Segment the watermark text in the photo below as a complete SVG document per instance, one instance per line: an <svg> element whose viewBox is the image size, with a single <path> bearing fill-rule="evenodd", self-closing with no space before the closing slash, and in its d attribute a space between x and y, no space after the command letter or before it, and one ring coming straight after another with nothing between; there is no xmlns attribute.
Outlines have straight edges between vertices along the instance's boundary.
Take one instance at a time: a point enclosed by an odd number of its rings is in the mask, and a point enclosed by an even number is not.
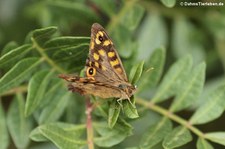
<svg viewBox="0 0 225 149"><path fill-rule="evenodd" d="M206 6L224 6L224 2L199 2L201 1L197 2L189 2L183 1L179 3L180 5L181 6L188 7L195 6L193 7Z"/></svg>

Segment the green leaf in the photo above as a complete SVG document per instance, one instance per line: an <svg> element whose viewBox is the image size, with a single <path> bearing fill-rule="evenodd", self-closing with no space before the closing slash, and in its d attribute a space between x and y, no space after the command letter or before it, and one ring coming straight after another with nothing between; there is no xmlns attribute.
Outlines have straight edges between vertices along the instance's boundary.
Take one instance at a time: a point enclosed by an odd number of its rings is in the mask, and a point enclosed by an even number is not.
<svg viewBox="0 0 225 149"><path fill-rule="evenodd" d="M47 90L48 85L51 78L53 74L53 71L45 70L41 70L34 75L29 82L28 87L28 92L25 109L25 115L28 116L39 107L41 102L45 100L47 100L43 98L45 93Z"/></svg>
<svg viewBox="0 0 225 149"><path fill-rule="evenodd" d="M48 124L42 125L34 129L30 134L30 138L35 141L40 142L47 141L47 138L42 134L41 127L52 127L50 126L56 127L62 129L67 132L72 134L73 136L74 134L74 139L78 139L82 136L85 131L85 125L76 125L64 123L60 123L59 122L52 124Z"/></svg>
<svg viewBox="0 0 225 149"><path fill-rule="evenodd" d="M7 149L9 145L9 137L7 129L6 122L5 113L2 105L1 98L0 99L0 148L3 149Z"/></svg>
<svg viewBox="0 0 225 149"><path fill-rule="evenodd" d="M64 118L66 122L70 123L74 123L81 122L79 121L85 117L85 112L84 114L85 109L85 105L84 98L81 96L77 94L73 94L72 98L70 98L63 114L63 120ZM105 115L104 117L106 120L107 115ZM102 100L101 98L100 100ZM100 103L99 105L101 105ZM97 109L96 110L97 112Z"/></svg>
<svg viewBox="0 0 225 149"><path fill-rule="evenodd" d="M77 62L81 61L81 60L86 58L88 53L89 48L89 44L79 44L81 45L73 46L68 48L64 48L61 50L57 52L56 51L54 55L53 56L53 60L54 58L57 62L62 61L72 61L76 60Z"/></svg>
<svg viewBox="0 0 225 149"><path fill-rule="evenodd" d="M174 23L172 26L172 49L171 48L173 55L177 58L179 58L184 56L188 54L192 55L194 63L195 64L196 64L205 60L205 53L203 45L202 38L200 42L199 40L199 36L201 36L201 34L199 34L198 28L195 28L195 26L190 20L186 18L182 15L178 15L180 16L174 18ZM185 27L185 31L184 29Z"/></svg>
<svg viewBox="0 0 225 149"><path fill-rule="evenodd" d="M127 100L123 100L124 112L125 115L129 118L134 119L139 117L136 106L135 105L135 100L133 95L130 99L130 103L128 100L127 98Z"/></svg>
<svg viewBox="0 0 225 149"><path fill-rule="evenodd" d="M46 50L50 57L56 61L57 62L65 62L67 65L63 64L63 67L65 67L69 70L74 72L76 71L80 71L81 67L82 69L85 63L85 59L87 58L87 54L88 54L90 38L88 37L58 37L56 38L55 38L46 42L45 47ZM76 64L75 66L73 65Z"/></svg>
<svg viewBox="0 0 225 149"><path fill-rule="evenodd" d="M12 42L7 43L4 47L1 52L1 56L2 56L14 49L18 47L18 44L14 41L10 41Z"/></svg>
<svg viewBox="0 0 225 149"><path fill-rule="evenodd" d="M197 145L197 149L214 149L213 146L204 139L202 138L198 138Z"/></svg>
<svg viewBox="0 0 225 149"><path fill-rule="evenodd" d="M18 61L19 60L28 52L33 49L31 46L32 45L26 44L22 46L21 46L10 51L1 57L0 58L0 68L7 66L9 67L17 63Z"/></svg>
<svg viewBox="0 0 225 149"><path fill-rule="evenodd" d="M169 134L172 130L172 125L171 121L166 118L163 118L160 122L149 127L149 128L143 136L140 144L140 148L143 149L149 149L163 140L164 137Z"/></svg>
<svg viewBox="0 0 225 149"><path fill-rule="evenodd" d="M94 11L94 10L89 7L83 3L79 2L69 1L57 1L53 2L49 1L48 3L48 7L53 13L54 15L54 12L57 17L65 17L65 15L68 21L69 17L71 19L74 21L78 21L81 23L86 23L84 24L90 23L88 24L95 22L101 22L101 21L97 15Z"/></svg>
<svg viewBox="0 0 225 149"><path fill-rule="evenodd" d="M111 128L113 128L116 123L119 116L121 107L120 106L118 102L116 101L118 100L113 100L110 104L108 118L108 126Z"/></svg>
<svg viewBox="0 0 225 149"><path fill-rule="evenodd" d="M135 51L138 47L137 42L133 41L131 37L132 37L132 35L130 31L125 27L121 25L120 26L119 25L115 31L113 31L113 33L111 35L112 38L114 43L116 46L120 56L124 58L130 58L132 54L132 53L136 52Z"/></svg>
<svg viewBox="0 0 225 149"><path fill-rule="evenodd" d="M45 124L47 125L42 125L36 128L40 130L34 130L36 131L35 133L31 133L31 138L38 141L39 138L41 142L43 138L41 140L39 135L38 137L38 132L39 132L45 137L53 142L58 148L63 149L76 149L81 147L85 145L86 143L86 141L81 139L79 139L80 135L80 129L84 130L84 127L79 127L79 129L78 130L76 126L64 126L64 124L58 125L60 124ZM66 127L68 128L63 128Z"/></svg>
<svg viewBox="0 0 225 149"><path fill-rule="evenodd" d="M111 147L123 141L127 136L131 135L131 126L128 125L124 123L116 123L112 130L110 129L107 124L108 123L101 122L103 123L95 123L94 126L95 129L100 136L101 137L98 137L94 138L94 143L99 146L102 147Z"/></svg>
<svg viewBox="0 0 225 149"><path fill-rule="evenodd" d="M211 133L207 133L206 132L205 137L211 141L225 146L225 132L213 132Z"/></svg>
<svg viewBox="0 0 225 149"><path fill-rule="evenodd" d="M178 93L173 104L172 105L170 109L170 111L175 112L173 111L178 111L182 110L186 108L192 104L198 99L203 88L205 77L205 67L206 67L205 63L201 63L193 69L193 70L186 74L186 79L184 79L181 83L180 87L177 91Z"/></svg>
<svg viewBox="0 0 225 149"><path fill-rule="evenodd" d="M58 51L60 49L68 48L74 46L76 46L82 44L88 44L89 46L90 41L90 37L75 37L69 36L65 36L63 37L56 37L47 41L44 46L46 50Z"/></svg>
<svg viewBox="0 0 225 149"><path fill-rule="evenodd" d="M167 29L165 24L161 16L156 12L154 13L148 13L145 18L141 24L140 29L137 33L138 46L138 50L137 57L139 60L148 60L152 52L156 49L162 46L162 45L166 45L167 40Z"/></svg>
<svg viewBox="0 0 225 149"><path fill-rule="evenodd" d="M186 58L182 58L172 65L164 77L160 85L159 86L157 91L155 95L152 100L152 102L159 102L163 101L172 96L175 95L177 89L178 89L183 85L179 82L182 82L186 75L190 70L192 66L192 58L189 56L184 57Z"/></svg>
<svg viewBox="0 0 225 149"><path fill-rule="evenodd" d="M48 27L34 30L32 33L32 38L39 44L40 44L47 41L57 30L57 27L53 26L49 27Z"/></svg>
<svg viewBox="0 0 225 149"><path fill-rule="evenodd" d="M124 15L121 21L122 22L121 25L125 26L127 28L132 31L133 30L135 30L139 24L144 14L144 9L141 5L137 4L136 4L126 12L126 15Z"/></svg>
<svg viewBox="0 0 225 149"><path fill-rule="evenodd" d="M14 99L10 106L9 111L7 117L7 123L9 131L15 144L17 148L26 148L29 144L29 134L32 128L32 119L28 118L25 118L24 112L25 106L25 99L24 99L22 94L18 94L17 96L18 97Z"/></svg>
<svg viewBox="0 0 225 149"><path fill-rule="evenodd" d="M206 96L205 102L194 114L191 118L190 121L190 123L195 124L203 124L211 121L219 117L223 113L225 105L224 98L225 100L225 87L224 85L219 87L215 90L207 97Z"/></svg>
<svg viewBox="0 0 225 149"><path fill-rule="evenodd" d="M206 81L204 87L203 91L200 96L198 100L194 103L193 104L191 108L196 109L197 109L203 105L205 104L206 100L206 99L210 99L208 97L211 93L213 91L219 87L220 86L225 85L225 77L223 76L219 76L221 77L217 77Z"/></svg>
<svg viewBox="0 0 225 149"><path fill-rule="evenodd" d="M62 115L69 100L70 98L71 100L71 93L65 89L61 89L63 90L58 91L55 96L54 101L53 101L46 107L45 107L40 116L38 122L39 120L39 124L48 123L55 121L62 116Z"/></svg>
<svg viewBox="0 0 225 149"><path fill-rule="evenodd" d="M49 140L43 135L42 136L41 132L39 128L42 126L40 126L38 127L31 131L31 132L29 136L31 140L38 142L45 142Z"/></svg>
<svg viewBox="0 0 225 149"><path fill-rule="evenodd" d="M49 85L48 86L49 89L45 92L43 99L48 99L46 100L42 100L42 102L40 104L40 108L43 108L50 105L49 104L54 101L57 96L58 98L58 92L62 90L64 91L61 91L65 93L68 91L64 88L62 88L62 80L59 80L61 79L54 77L56 78L52 78Z"/></svg>
<svg viewBox="0 0 225 149"><path fill-rule="evenodd" d="M116 13L116 9L117 11L116 7L115 2L111 0L92 0L99 8L100 6L101 11L102 11L110 17L113 17Z"/></svg>
<svg viewBox="0 0 225 149"><path fill-rule="evenodd" d="M162 3L166 6L170 8L174 7L176 3L176 0L161 0Z"/></svg>
<svg viewBox="0 0 225 149"><path fill-rule="evenodd" d="M159 49L155 49L153 53L152 53L150 58L148 62L146 62L147 67L148 67L146 71L143 72L142 77L140 80L141 81L139 86L138 87L139 90L144 90L146 88L148 89L153 87L156 86L156 85L160 79L162 74L165 62L165 58L166 52L164 48L157 48ZM154 68L153 69L153 70L150 69Z"/></svg>
<svg viewBox="0 0 225 149"><path fill-rule="evenodd" d="M191 132L190 134L189 130L184 127L180 126L179 126L175 128L171 133L166 136L163 142L163 147L167 149L171 149L182 146L183 145L191 141L192 139Z"/></svg>
<svg viewBox="0 0 225 149"><path fill-rule="evenodd" d="M47 143L36 143L32 145L33 146L28 149L58 149L55 145L49 142L45 142Z"/></svg>
<svg viewBox="0 0 225 149"><path fill-rule="evenodd" d="M137 147L127 147L124 149L140 149Z"/></svg>
<svg viewBox="0 0 225 149"><path fill-rule="evenodd" d="M27 76L32 73L32 72L42 60L43 59L35 58L27 58L20 61L4 75L0 80L0 95L9 89L18 85L23 81L27 79L28 79Z"/></svg>
<svg viewBox="0 0 225 149"><path fill-rule="evenodd" d="M129 79L131 83L132 84L136 84L137 82L140 78L142 74L144 63L144 61L141 61L141 62L135 65L131 70L130 74Z"/></svg>

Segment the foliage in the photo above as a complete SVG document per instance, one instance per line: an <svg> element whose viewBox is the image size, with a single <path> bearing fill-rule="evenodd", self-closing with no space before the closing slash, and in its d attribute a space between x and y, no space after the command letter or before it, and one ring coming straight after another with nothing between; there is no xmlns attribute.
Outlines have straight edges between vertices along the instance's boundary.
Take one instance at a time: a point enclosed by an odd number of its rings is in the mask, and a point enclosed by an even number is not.
<svg viewBox="0 0 225 149"><path fill-rule="evenodd" d="M0 21L0 45L1 49L0 68L0 148L5 149L9 147L33 149L57 148L66 149L89 148L90 140L94 142L94 148L139 148L143 149L158 148L170 149L175 148L192 148L203 149L224 148L225 142L224 122L225 96L225 81L224 77L225 61L225 27L224 10L219 7L206 7L202 9L198 7L179 6L180 2L173 0L162 0L158 2L143 0L120 0L116 1L106 0L84 0L78 1L51 0L47 1L36 1L20 4L15 2L13 11L24 11L20 15L12 17L7 16ZM93 134L90 133L85 113L85 102L84 97L67 91L65 82L58 78L58 74L82 73L88 51L90 39L90 27L93 22L98 22L104 26L112 38L122 60L130 81L138 87L137 93L130 98L133 105L127 100L122 102L123 107L114 99L105 100L94 97L90 97L93 105L91 116ZM0 12L0 19L4 14Z"/></svg>

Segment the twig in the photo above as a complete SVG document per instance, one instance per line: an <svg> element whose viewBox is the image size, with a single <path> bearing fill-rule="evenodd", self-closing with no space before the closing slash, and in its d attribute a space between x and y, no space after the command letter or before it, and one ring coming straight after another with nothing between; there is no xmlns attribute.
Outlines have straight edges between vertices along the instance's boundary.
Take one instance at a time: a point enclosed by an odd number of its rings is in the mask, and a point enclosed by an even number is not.
<svg viewBox="0 0 225 149"><path fill-rule="evenodd" d="M86 119L87 135L88 148L90 149L94 149L93 134L92 119L91 112L92 114L93 107L91 102L90 101L90 97L87 96L86 99L86 115L87 115Z"/></svg>
<svg viewBox="0 0 225 149"><path fill-rule="evenodd" d="M20 86L13 88L2 94L0 95L2 96L6 96L13 95L17 93L22 93L27 92L28 85L27 87L27 85L24 85Z"/></svg>
<svg viewBox="0 0 225 149"><path fill-rule="evenodd" d="M198 136L201 137L205 138L204 137L204 133L199 130L199 129L192 125L191 124L190 122L172 113L167 110L162 108L162 107L156 105L151 102L145 100L140 98L138 98L137 100L136 98L136 103L145 107L159 113L160 114L171 119L172 120L184 126L190 130Z"/></svg>

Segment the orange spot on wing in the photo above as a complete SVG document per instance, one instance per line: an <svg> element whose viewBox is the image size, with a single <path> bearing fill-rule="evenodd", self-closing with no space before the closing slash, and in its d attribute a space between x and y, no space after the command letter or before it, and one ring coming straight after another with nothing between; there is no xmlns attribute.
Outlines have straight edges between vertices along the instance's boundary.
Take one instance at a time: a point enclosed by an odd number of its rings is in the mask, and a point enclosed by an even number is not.
<svg viewBox="0 0 225 149"><path fill-rule="evenodd" d="M105 51L103 49L99 49L101 50L98 50L98 52L101 56L105 56Z"/></svg>
<svg viewBox="0 0 225 149"><path fill-rule="evenodd" d="M94 43L95 42L91 41L90 48L92 51L94 48Z"/></svg>
<svg viewBox="0 0 225 149"><path fill-rule="evenodd" d="M100 44L101 43L99 39L97 37L95 40L96 44Z"/></svg>
<svg viewBox="0 0 225 149"><path fill-rule="evenodd" d="M117 58L116 60L112 61L110 61L111 66L115 66L119 64L119 62Z"/></svg>
<svg viewBox="0 0 225 149"><path fill-rule="evenodd" d="M100 44L102 42L99 40L99 36L100 36L104 37L102 36L104 35L102 31L99 31L96 35L96 39L95 40L96 44Z"/></svg>
<svg viewBox="0 0 225 149"><path fill-rule="evenodd" d="M111 44L112 43L108 40L106 40L105 42L104 40L103 46L107 46Z"/></svg>
<svg viewBox="0 0 225 149"><path fill-rule="evenodd" d="M115 52L108 52L108 57L112 58L113 57L115 56Z"/></svg>
<svg viewBox="0 0 225 149"><path fill-rule="evenodd" d="M116 70L118 73L122 73L122 69L120 68L116 68Z"/></svg>
<svg viewBox="0 0 225 149"><path fill-rule="evenodd" d="M95 60L99 60L99 55L95 53L94 52L93 56Z"/></svg>
<svg viewBox="0 0 225 149"><path fill-rule="evenodd" d="M99 67L99 63L97 62L95 62L95 65L98 69Z"/></svg>
<svg viewBox="0 0 225 149"><path fill-rule="evenodd" d="M102 31L100 31L96 34L100 34L102 37L104 35Z"/></svg>
<svg viewBox="0 0 225 149"><path fill-rule="evenodd" d="M104 66L102 66L102 70L104 70L105 72L106 68L105 66Z"/></svg>
<svg viewBox="0 0 225 149"><path fill-rule="evenodd" d="M96 69L92 67L88 67L86 71L86 75L89 77L91 77L95 76L96 72Z"/></svg>
<svg viewBox="0 0 225 149"><path fill-rule="evenodd" d="M90 60L89 62L89 66L92 66L92 62Z"/></svg>

